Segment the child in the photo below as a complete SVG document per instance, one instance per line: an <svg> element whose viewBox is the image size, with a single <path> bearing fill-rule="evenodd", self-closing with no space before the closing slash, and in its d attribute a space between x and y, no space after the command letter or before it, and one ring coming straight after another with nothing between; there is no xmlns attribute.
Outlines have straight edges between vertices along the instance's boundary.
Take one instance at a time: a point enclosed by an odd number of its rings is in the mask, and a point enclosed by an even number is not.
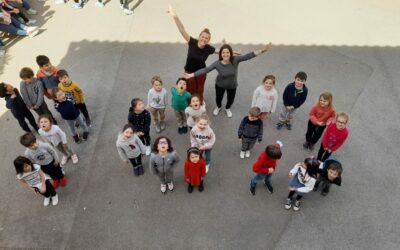
<svg viewBox="0 0 400 250"><path fill-rule="evenodd" d="M142 141L146 148L146 155L150 155L151 151L150 142L151 141L150 134L151 115L150 115L149 111L146 110L143 101L139 98L134 98L131 102L131 107L129 108L128 121L128 122L132 124L135 130L141 141Z"/></svg>
<svg viewBox="0 0 400 250"><path fill-rule="evenodd" d="M265 119L269 113L274 113L276 108L278 98L278 94L276 89L275 88L275 84L276 80L275 76L271 75L266 75L263 80L263 84L262 85L257 87L254 92L253 95L251 107L256 107L260 108L261 112L259 117L261 120L265 120Z"/></svg>
<svg viewBox="0 0 400 250"><path fill-rule="evenodd" d="M292 206L292 198L297 191L297 195L293 207L294 211L298 211L300 208L300 200L304 195L312 190L314 186L316 181L319 164L318 160L314 158L305 158L304 162L298 163L290 170L289 175L289 179L291 179L289 183L289 194L285 206L286 209L290 209Z"/></svg>
<svg viewBox="0 0 400 250"><path fill-rule="evenodd" d="M267 188L270 193L273 194L273 189L271 181L272 174L275 172L276 166L278 161L282 156L281 148L282 144L279 140L275 145L268 145L265 150L265 151L261 153L257 161L253 165L253 171L257 174L251 179L250 188L250 192L255 195L256 186L258 181L264 180L264 184Z"/></svg>
<svg viewBox="0 0 400 250"><path fill-rule="evenodd" d="M74 165L78 163L78 158L77 154L72 152L69 148L67 144L67 140L66 135L57 125L53 125L52 122L51 116L47 114L44 114L39 117L39 126L40 124L39 134L61 152L63 156L61 160L61 165L65 166L70 156Z"/></svg>
<svg viewBox="0 0 400 250"><path fill-rule="evenodd" d="M341 163L335 158L333 157L329 157L325 162L321 163L317 173L319 173L317 181L314 187L313 191L317 191L320 184L321 182L322 184L322 188L321 195L325 196L329 193L331 184L335 184L339 186L341 186L342 178L341 180L341 175L343 171Z"/></svg>
<svg viewBox="0 0 400 250"><path fill-rule="evenodd" d="M59 89L55 89L53 93L55 94L56 103L55 107L57 111L61 114L61 116L66 122L67 123L70 130L76 143L80 143L80 137L76 130L75 125L77 124L82 128L84 132L83 133L82 140L86 141L88 138L89 133L88 128L85 122L84 122L79 110L74 106L72 102L67 100L64 92Z"/></svg>
<svg viewBox="0 0 400 250"><path fill-rule="evenodd" d="M346 127L349 119L349 115L343 112L339 112L336 117L336 122L330 124L327 129L323 137L321 145L318 154L318 160L322 161L322 162L329 158L332 153L340 148L348 137L348 130Z"/></svg>
<svg viewBox="0 0 400 250"><path fill-rule="evenodd" d="M133 172L135 176L144 175L144 169L142 163L141 155L144 154L146 149L139 137L135 134L135 130L132 124L126 124L123 128L122 133L119 134L116 144L118 152L121 158L124 162L128 164L128 160L130 161L133 167Z"/></svg>
<svg viewBox="0 0 400 250"><path fill-rule="evenodd" d="M58 69L52 65L48 57L44 55L40 55L36 57L36 61L40 69L38 71L36 75L37 77L42 83L45 89L44 94L44 95L50 99L52 99L52 95L53 89L57 88L59 83L59 81L57 75Z"/></svg>
<svg viewBox="0 0 400 250"><path fill-rule="evenodd" d="M33 77L34 75L32 69L26 67L21 69L20 74L21 81L20 86L21 93L25 103L29 109L33 109L39 116L46 113L52 116L54 124L58 124L57 123L49 109L44 99L44 88L42 83L38 79Z"/></svg>
<svg viewBox="0 0 400 250"><path fill-rule="evenodd" d="M203 180L206 174L206 164L203 158L202 159L202 154L200 150L196 147L192 147L188 149L187 154L187 159L185 162L184 168L185 182L188 183L188 190L187 188L188 193L192 193L193 189L194 186L198 186L199 193L200 191L201 193L204 189Z"/></svg>
<svg viewBox="0 0 400 250"><path fill-rule="evenodd" d="M85 99L83 91L77 83L72 81L69 76L66 70L62 69L61 69L57 72L57 76L60 82L57 87L64 92L66 96L67 100L71 101L82 113L85 118L86 124L89 128L91 126L91 122L87 108L85 103Z"/></svg>
<svg viewBox="0 0 400 250"><path fill-rule="evenodd" d="M240 158L242 159L245 157L250 157L250 149L252 149L257 141L257 147L262 140L263 134L263 122L260 118L259 120L260 110L258 107L252 107L249 111L248 116L244 117L242 120L238 130L238 136L240 141L242 145L241 147Z"/></svg>
<svg viewBox="0 0 400 250"><path fill-rule="evenodd" d="M17 175L17 179L21 181L22 185L33 192L38 193L44 196L44 206L48 206L51 199L53 207L58 204L58 196L55 190L49 180L45 176L40 167L40 165L34 164L26 157L19 156L14 160L14 164L16 171Z"/></svg>
<svg viewBox="0 0 400 250"><path fill-rule="evenodd" d="M308 124L306 135L306 141L303 145L304 148L312 151L316 142L318 141L326 127L326 125L329 125L336 116L336 111L332 103L332 94L329 92L325 92L320 95L319 100L312 108L309 115L310 117Z"/></svg>
<svg viewBox="0 0 400 250"><path fill-rule="evenodd" d="M149 162L150 168L151 173L157 175L161 183L161 192L165 195L167 188L168 184L168 191L173 191L174 187L173 180L173 172L177 163L180 161L180 157L174 150L171 143L170 139L164 136L160 136L155 140Z"/></svg>
<svg viewBox="0 0 400 250"><path fill-rule="evenodd" d="M32 162L41 166L42 171L51 177L53 181L53 185L56 190L60 183L62 187L65 187L67 183L67 179L63 172L62 168L59 164L59 159L57 154L52 146L48 143L37 140L34 134L28 132L20 137L20 143L27 148L25 151L25 156Z"/></svg>
<svg viewBox="0 0 400 250"><path fill-rule="evenodd" d="M284 124L289 131L292 127L291 120L297 108L298 108L304 103L307 97L308 89L305 85L307 78L307 74L304 72L298 72L295 77L295 81L287 85L284 91L283 96L283 101L284 105L279 116L279 121L276 126L278 130L282 128Z"/></svg>
<svg viewBox="0 0 400 250"><path fill-rule="evenodd" d="M211 151L216 139L215 135L213 131L210 127L209 124L209 120L208 116L205 114L198 117L196 125L194 126L190 132L191 147L196 147L203 152L204 152L205 156L206 166L206 174L208 171L210 166L211 156Z"/></svg>
<svg viewBox="0 0 400 250"><path fill-rule="evenodd" d="M32 114L27 107L21 96L16 88L15 88L10 84L0 83L0 97L5 99L6 103L6 107L11 110L11 112L16 119L17 119L20 126L23 130L27 132L32 132L25 120L26 117L36 132L39 129L34 118Z"/></svg>
<svg viewBox="0 0 400 250"><path fill-rule="evenodd" d="M194 94L190 97L189 101L190 105L185 109L185 115L187 118L187 124L190 130L195 126L197 117L202 116L200 115L206 114L205 102L201 103L199 95L195 94Z"/></svg>
<svg viewBox="0 0 400 250"><path fill-rule="evenodd" d="M185 110L188 105L188 100L191 96L191 94L190 93L186 91L186 79L182 78L179 78L176 82L176 87L171 88L172 99L172 103L171 105L174 110L175 115L177 119L178 127L178 133L180 134L184 134L188 132L187 123L186 125L187 118L186 120Z"/></svg>
<svg viewBox="0 0 400 250"><path fill-rule="evenodd" d="M159 133L164 130L166 126L165 123L165 112L168 100L168 94L167 90L163 86L163 82L159 76L154 76L151 80L152 87L148 93L148 101L147 106L150 111L152 115L155 128L156 132Z"/></svg>

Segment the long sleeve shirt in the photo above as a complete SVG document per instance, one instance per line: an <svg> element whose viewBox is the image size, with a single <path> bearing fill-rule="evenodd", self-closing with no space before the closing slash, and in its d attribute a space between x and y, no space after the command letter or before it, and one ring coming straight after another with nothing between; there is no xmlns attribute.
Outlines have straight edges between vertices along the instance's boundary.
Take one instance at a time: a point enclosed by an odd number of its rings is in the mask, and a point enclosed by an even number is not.
<svg viewBox="0 0 400 250"><path fill-rule="evenodd" d="M307 97L308 91L308 89L304 84L302 89L296 89L295 86L295 82L288 84L285 89L283 95L283 100L284 106L294 106L295 109L299 108L305 101Z"/></svg>
<svg viewBox="0 0 400 250"><path fill-rule="evenodd" d="M257 139L260 143L262 141L263 133L263 124L262 120L258 119L254 121L250 121L248 117L249 116L245 116L242 120L238 130L238 136L240 140L242 137L251 138Z"/></svg>
<svg viewBox="0 0 400 250"><path fill-rule="evenodd" d="M151 88L148 93L148 97L147 102L148 100L147 106L158 109L165 109L168 103L168 91L164 88L160 89L162 90L158 92L159 91L154 90L154 88Z"/></svg>
<svg viewBox="0 0 400 250"><path fill-rule="evenodd" d="M293 177L291 178L298 178L298 181L304 185L304 187L297 188L297 190L298 192L307 193L313 190L314 186L316 182L316 179L308 175L307 171L306 170L302 165L302 163L297 163L290 171Z"/></svg>
<svg viewBox="0 0 400 250"><path fill-rule="evenodd" d="M212 129L208 126L204 129L200 129L197 125L195 125L190 132L190 134L191 146L200 148L200 147L204 146L205 149L211 149L215 143L216 139L215 135Z"/></svg>
<svg viewBox="0 0 400 250"><path fill-rule="evenodd" d="M340 148L343 144L347 138L349 133L347 127L342 130L338 130L335 123L331 123L327 128L323 136L322 143L323 147L333 152Z"/></svg>
<svg viewBox="0 0 400 250"><path fill-rule="evenodd" d="M70 85L69 86L65 86L63 83L59 83L58 86L58 88L64 92L67 100L71 101L75 104L78 104L85 103L84 96L84 94L81 88L78 83L72 81Z"/></svg>
<svg viewBox="0 0 400 250"><path fill-rule="evenodd" d="M278 160L271 159L271 158L266 155L265 151L261 153L257 160L253 165L253 172L260 174L269 174L270 169L271 169L275 170L277 165Z"/></svg>
<svg viewBox="0 0 400 250"><path fill-rule="evenodd" d="M322 126L327 125L328 125L332 122L336 115L336 111L335 108L331 107L324 107L324 108L319 105L319 103L316 103L312 108L309 114L309 117L311 121L314 125L319 125L318 122L322 122Z"/></svg>
<svg viewBox="0 0 400 250"><path fill-rule="evenodd" d="M254 90L251 107L256 107L260 108L261 112L271 112L271 113L275 112L277 104L278 98L278 93L276 89L274 88L271 90L266 90L264 86L262 85L258 87Z"/></svg>
<svg viewBox="0 0 400 250"><path fill-rule="evenodd" d="M190 184L193 186L199 186L202 180L202 179L206 174L206 163L204 159L199 159L198 163L194 163L188 160L185 161L184 168L184 180L185 182Z"/></svg>
<svg viewBox="0 0 400 250"><path fill-rule="evenodd" d="M196 124L196 119L200 116L207 113L206 112L205 103L204 104L200 106L200 108L196 110L189 106L185 109L185 113L187 118L187 125L190 127L194 127Z"/></svg>
<svg viewBox="0 0 400 250"><path fill-rule="evenodd" d="M24 101L28 108L31 108L36 105L38 107L42 105L44 101L44 90L43 85L41 81L35 78L33 78L32 82L28 84L29 83L21 82L20 85L20 89L22 97L23 97Z"/></svg>
<svg viewBox="0 0 400 250"><path fill-rule="evenodd" d="M11 110L12 113L16 116L18 116L18 114L22 114L26 112L30 112L22 98L22 97L19 93L19 92L15 87L14 89L15 97L13 97L10 95L6 95L5 98L6 103L6 107Z"/></svg>
<svg viewBox="0 0 400 250"><path fill-rule="evenodd" d="M57 103L56 104L55 106L56 110L60 113L61 117L65 120L73 120L77 119L80 114L80 113L79 109L75 107L75 106L71 101L65 100L65 101Z"/></svg>
<svg viewBox="0 0 400 250"><path fill-rule="evenodd" d="M52 67L50 71L51 72L47 72L42 69L39 70L36 75L38 79L42 82L47 91L45 94L49 97L51 96L53 89L54 89L59 86L58 85L59 81L57 75L58 70L56 67Z"/></svg>
<svg viewBox="0 0 400 250"><path fill-rule="evenodd" d="M54 148L48 143L37 140L38 146L36 150L28 148L25 151L25 156L29 159L34 163L40 165L47 165L51 163L52 161L56 161L59 162L59 158Z"/></svg>
<svg viewBox="0 0 400 250"><path fill-rule="evenodd" d="M128 118L128 122L131 123L137 132L142 132L145 134L146 134L150 133L151 117L151 115L149 111L145 110L143 112L139 113L135 113L131 107L129 110Z"/></svg>
<svg viewBox="0 0 400 250"><path fill-rule="evenodd" d="M116 144L117 150L120 156L123 161L128 161L128 159L137 157L141 154L145 154L146 149L144 145L137 135L134 134L130 139L126 140L123 135L124 134L119 134L118 137Z"/></svg>
<svg viewBox="0 0 400 250"><path fill-rule="evenodd" d="M49 131L44 131L41 127L38 131L41 136L48 141L54 146L56 146L60 143L65 144L67 144L67 138L65 132L64 132L56 125L52 125Z"/></svg>

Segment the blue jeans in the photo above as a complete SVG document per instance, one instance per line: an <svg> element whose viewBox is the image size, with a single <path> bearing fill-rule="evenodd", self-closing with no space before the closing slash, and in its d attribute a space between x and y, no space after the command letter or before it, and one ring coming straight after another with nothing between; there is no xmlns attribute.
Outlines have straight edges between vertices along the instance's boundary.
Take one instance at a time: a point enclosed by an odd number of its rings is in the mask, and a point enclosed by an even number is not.
<svg viewBox="0 0 400 250"><path fill-rule="evenodd" d="M20 23L15 17L11 16L11 23L8 25L4 24L0 24L0 31L1 31L15 35L20 36L27 36L28 34L26 30L26 26Z"/></svg>
<svg viewBox="0 0 400 250"><path fill-rule="evenodd" d="M251 180L250 186L252 187L256 187L258 181L264 180L264 183L268 186L272 186L271 180L272 174L256 174Z"/></svg>
<svg viewBox="0 0 400 250"><path fill-rule="evenodd" d="M75 127L75 123L79 124L79 125L83 130L84 132L88 132L88 128L81 115L80 115L74 120L65 120L73 136L77 135L76 129Z"/></svg>
<svg viewBox="0 0 400 250"><path fill-rule="evenodd" d="M204 151L204 156L206 163L206 165L210 164L211 158L211 150L213 149L207 149L205 150Z"/></svg>

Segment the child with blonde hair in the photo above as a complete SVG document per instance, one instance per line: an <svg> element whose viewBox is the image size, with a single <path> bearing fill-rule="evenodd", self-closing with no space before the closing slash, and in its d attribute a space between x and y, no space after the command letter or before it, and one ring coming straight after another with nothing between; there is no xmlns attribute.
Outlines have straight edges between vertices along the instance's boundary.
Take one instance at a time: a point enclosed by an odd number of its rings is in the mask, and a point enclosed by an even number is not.
<svg viewBox="0 0 400 250"><path fill-rule="evenodd" d="M278 93L275 87L276 78L272 75L266 75L263 80L263 84L257 87L254 92L253 95L251 107L256 107L260 108L261 114L260 112L259 118L264 121L268 114L273 113L275 112L278 98Z"/></svg>
<svg viewBox="0 0 400 250"><path fill-rule="evenodd" d="M151 80L152 88L148 92L147 106L153 118L153 122L155 127L156 132L159 133L164 130L166 126L165 121L165 112L168 102L168 94L167 90L163 86L163 82L159 76L154 76Z"/></svg>

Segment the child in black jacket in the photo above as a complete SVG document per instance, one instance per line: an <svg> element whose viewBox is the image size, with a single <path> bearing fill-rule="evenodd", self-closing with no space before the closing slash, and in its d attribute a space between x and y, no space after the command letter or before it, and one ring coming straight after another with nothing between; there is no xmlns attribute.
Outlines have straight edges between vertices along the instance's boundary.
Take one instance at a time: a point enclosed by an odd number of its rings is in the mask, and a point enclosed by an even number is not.
<svg viewBox="0 0 400 250"><path fill-rule="evenodd" d="M240 141L242 145L241 147L240 158L250 157L250 149L252 149L257 141L257 147L262 140L263 132L263 123L259 116L261 112L258 107L252 107L249 111L248 116L244 117L242 120L238 130L238 136Z"/></svg>
<svg viewBox="0 0 400 250"><path fill-rule="evenodd" d="M314 187L313 191L317 191L320 184L322 185L322 188L321 195L325 196L329 193L331 184L336 184L337 186L341 186L342 178L341 180L341 175L343 171L341 163L334 157L330 157L322 163L321 164L318 170L318 178Z"/></svg>
<svg viewBox="0 0 400 250"><path fill-rule="evenodd" d="M136 133L146 147L146 155L150 155L151 151L150 142L151 138L150 137L150 131L151 117L150 112L145 109L145 106L143 102L140 98L134 98L131 102L131 107L129 108L128 121L130 123L131 123L136 131Z"/></svg>

